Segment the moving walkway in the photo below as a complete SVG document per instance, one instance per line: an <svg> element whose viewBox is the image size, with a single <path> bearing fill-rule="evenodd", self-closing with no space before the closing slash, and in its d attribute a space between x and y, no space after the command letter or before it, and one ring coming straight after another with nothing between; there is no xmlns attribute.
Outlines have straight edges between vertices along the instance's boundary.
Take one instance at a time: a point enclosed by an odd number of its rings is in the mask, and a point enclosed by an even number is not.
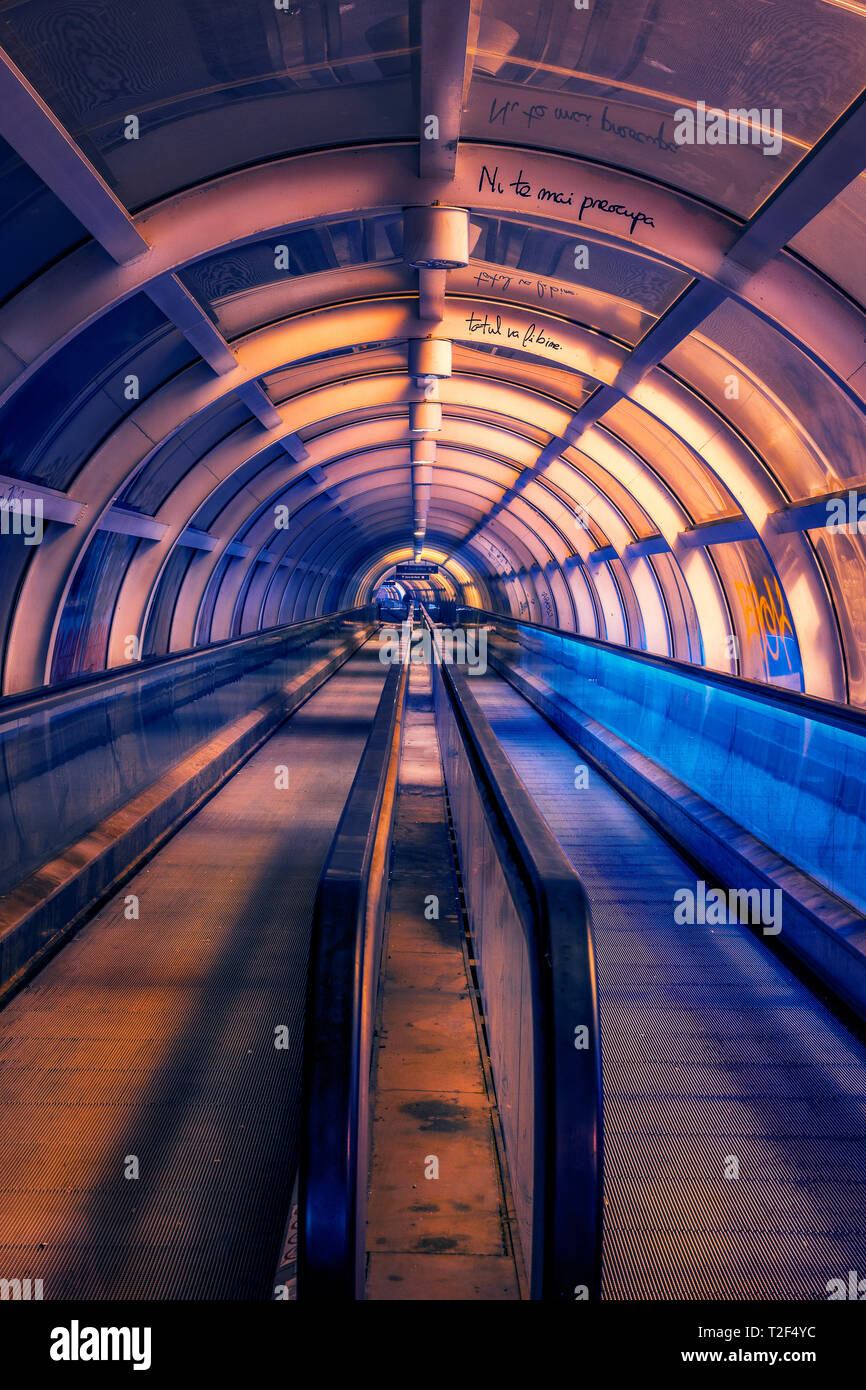
<svg viewBox="0 0 866 1390"><path fill-rule="evenodd" d="M42 796L55 797L55 825L17 882L9 865L0 910L6 1004L0 1016L0 1242L52 1298L282 1298L345 1300L382 1295L366 1216L383 1208L372 1127L383 1044L382 988L389 956L389 865L407 825L397 815L411 666L380 661L373 610L355 610L106 678L0 704L5 769L17 774L4 814L23 845ZM502 1279L476 1282L477 1295L550 1299L816 1299L858 1263L866 1215L866 1189L858 1165L866 1128L864 1048L855 1014L857 971L833 988L841 948L797 953L743 921L676 923L677 893L723 875L700 858L700 843L678 844L657 803L642 802L625 743L557 691L539 654L546 634L497 619L487 673L433 663L428 704L442 767L459 889L453 927L465 937L466 987L477 1020L479 1092L487 1089L495 1137L490 1222L504 1230ZM837 927L860 921L856 904L816 881L812 910L830 893ZM433 1202L415 1201L406 1251L439 1248L418 1234ZM671 774L642 754L641 775L671 795ZM802 899L803 871L792 865L792 891ZM557 652L573 679L577 655ZM838 933L853 957L857 931ZM862 732L836 719L849 741Z"/></svg>

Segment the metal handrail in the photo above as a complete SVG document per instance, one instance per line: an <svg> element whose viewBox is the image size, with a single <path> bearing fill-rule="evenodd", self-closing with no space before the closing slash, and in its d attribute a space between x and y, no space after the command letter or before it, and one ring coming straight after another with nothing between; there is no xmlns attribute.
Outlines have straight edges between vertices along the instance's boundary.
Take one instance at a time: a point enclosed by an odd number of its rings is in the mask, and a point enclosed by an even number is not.
<svg viewBox="0 0 866 1390"><path fill-rule="evenodd" d="M387 869L406 672L406 663L390 667L374 720L319 886L315 905L308 982L298 1182L298 1298L303 1299L353 1300L363 1298L366 1256L366 1202L370 1141L370 1076L387 884Z"/></svg>
<svg viewBox="0 0 866 1390"><path fill-rule="evenodd" d="M531 1249L523 1252L529 1268L531 1297L550 1301L601 1296L603 1113L600 1026L590 905L579 877L509 761L472 692L470 679L455 669L438 664L433 688L438 692L437 725L449 715L454 719L478 789L485 817L525 935L532 998L534 1163ZM471 926L473 913L470 861L474 846L459 846ZM513 1163L514 1153L508 1154L508 1128L504 1125L508 1162ZM494 1026L485 1002L488 1027Z"/></svg>
<svg viewBox="0 0 866 1390"><path fill-rule="evenodd" d="M145 657L127 664L81 674L47 686L0 696L0 717L22 717L36 710L58 705L81 694L98 699L101 687L119 687L153 675L155 684L161 675L168 677L188 665L197 669L204 666L208 657L219 657L225 652L233 661L238 650L254 652L260 649L264 652L283 643L299 645L311 634L346 620L375 622L375 605L370 604L292 623L277 625L240 636L222 639L180 651Z"/></svg>

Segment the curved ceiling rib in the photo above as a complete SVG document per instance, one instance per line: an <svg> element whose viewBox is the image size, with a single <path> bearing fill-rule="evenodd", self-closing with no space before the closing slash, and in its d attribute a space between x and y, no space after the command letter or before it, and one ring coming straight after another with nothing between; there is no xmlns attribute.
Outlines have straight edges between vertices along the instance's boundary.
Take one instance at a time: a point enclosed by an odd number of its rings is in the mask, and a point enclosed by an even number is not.
<svg viewBox="0 0 866 1390"><path fill-rule="evenodd" d="M366 601L399 561L419 554L442 568L436 585L459 601L861 705L866 703L866 559L862 532L832 521L866 486L866 323L855 256L864 192L866 24L854 13L813 0L775 3L779 49L820 28L825 56L807 100L794 91L782 51L756 62L749 7L736 34L706 31L714 72L690 46L676 0L626 8L614 44L605 15L556 0L542 33L518 0L426 0L339 6L316 0L283 11L261 0L241 37L229 3L173 7L176 41L186 43L185 77L170 66L148 20L130 15L100 43L134 42L142 54L138 111L128 112L61 61L77 24L97 26L109 0L64 1L27 0L0 16L0 183L54 219L52 236L24 250L15 218L0 220L0 250L17 247L0 311L0 500L29 497L45 518L43 540L3 534L2 689L7 692ZM673 129L718 104L762 112L747 141L678 143Z"/></svg>

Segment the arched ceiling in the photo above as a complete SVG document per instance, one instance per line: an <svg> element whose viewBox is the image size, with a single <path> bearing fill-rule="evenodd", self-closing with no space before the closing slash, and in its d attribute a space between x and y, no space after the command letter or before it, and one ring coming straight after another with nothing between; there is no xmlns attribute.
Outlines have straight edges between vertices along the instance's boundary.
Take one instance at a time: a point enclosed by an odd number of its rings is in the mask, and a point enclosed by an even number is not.
<svg viewBox="0 0 866 1390"><path fill-rule="evenodd" d="M866 557L855 511L866 482L866 261L862 255L866 182L866 6L851 0L717 0L699 11L676 0L415 0L131 0L0 0L0 464L3 692L12 693L107 666L366 602L399 561L419 556L440 567L433 589L461 602L861 705L866 704ZM44 535L15 534L15 507L41 507ZM714 121L712 109L755 111L748 125ZM448 269L430 263L443 227ZM451 234L469 221L467 253ZM837 499L856 523L839 526Z"/></svg>

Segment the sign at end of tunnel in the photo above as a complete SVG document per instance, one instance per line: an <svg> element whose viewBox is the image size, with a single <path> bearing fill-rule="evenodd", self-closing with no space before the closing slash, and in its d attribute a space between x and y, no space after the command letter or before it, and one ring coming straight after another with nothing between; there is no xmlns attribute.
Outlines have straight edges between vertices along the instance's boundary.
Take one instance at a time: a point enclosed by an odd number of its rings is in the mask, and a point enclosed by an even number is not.
<svg viewBox="0 0 866 1390"><path fill-rule="evenodd" d="M404 563L396 565L395 579L426 579L437 573L439 568L438 564L428 563Z"/></svg>

